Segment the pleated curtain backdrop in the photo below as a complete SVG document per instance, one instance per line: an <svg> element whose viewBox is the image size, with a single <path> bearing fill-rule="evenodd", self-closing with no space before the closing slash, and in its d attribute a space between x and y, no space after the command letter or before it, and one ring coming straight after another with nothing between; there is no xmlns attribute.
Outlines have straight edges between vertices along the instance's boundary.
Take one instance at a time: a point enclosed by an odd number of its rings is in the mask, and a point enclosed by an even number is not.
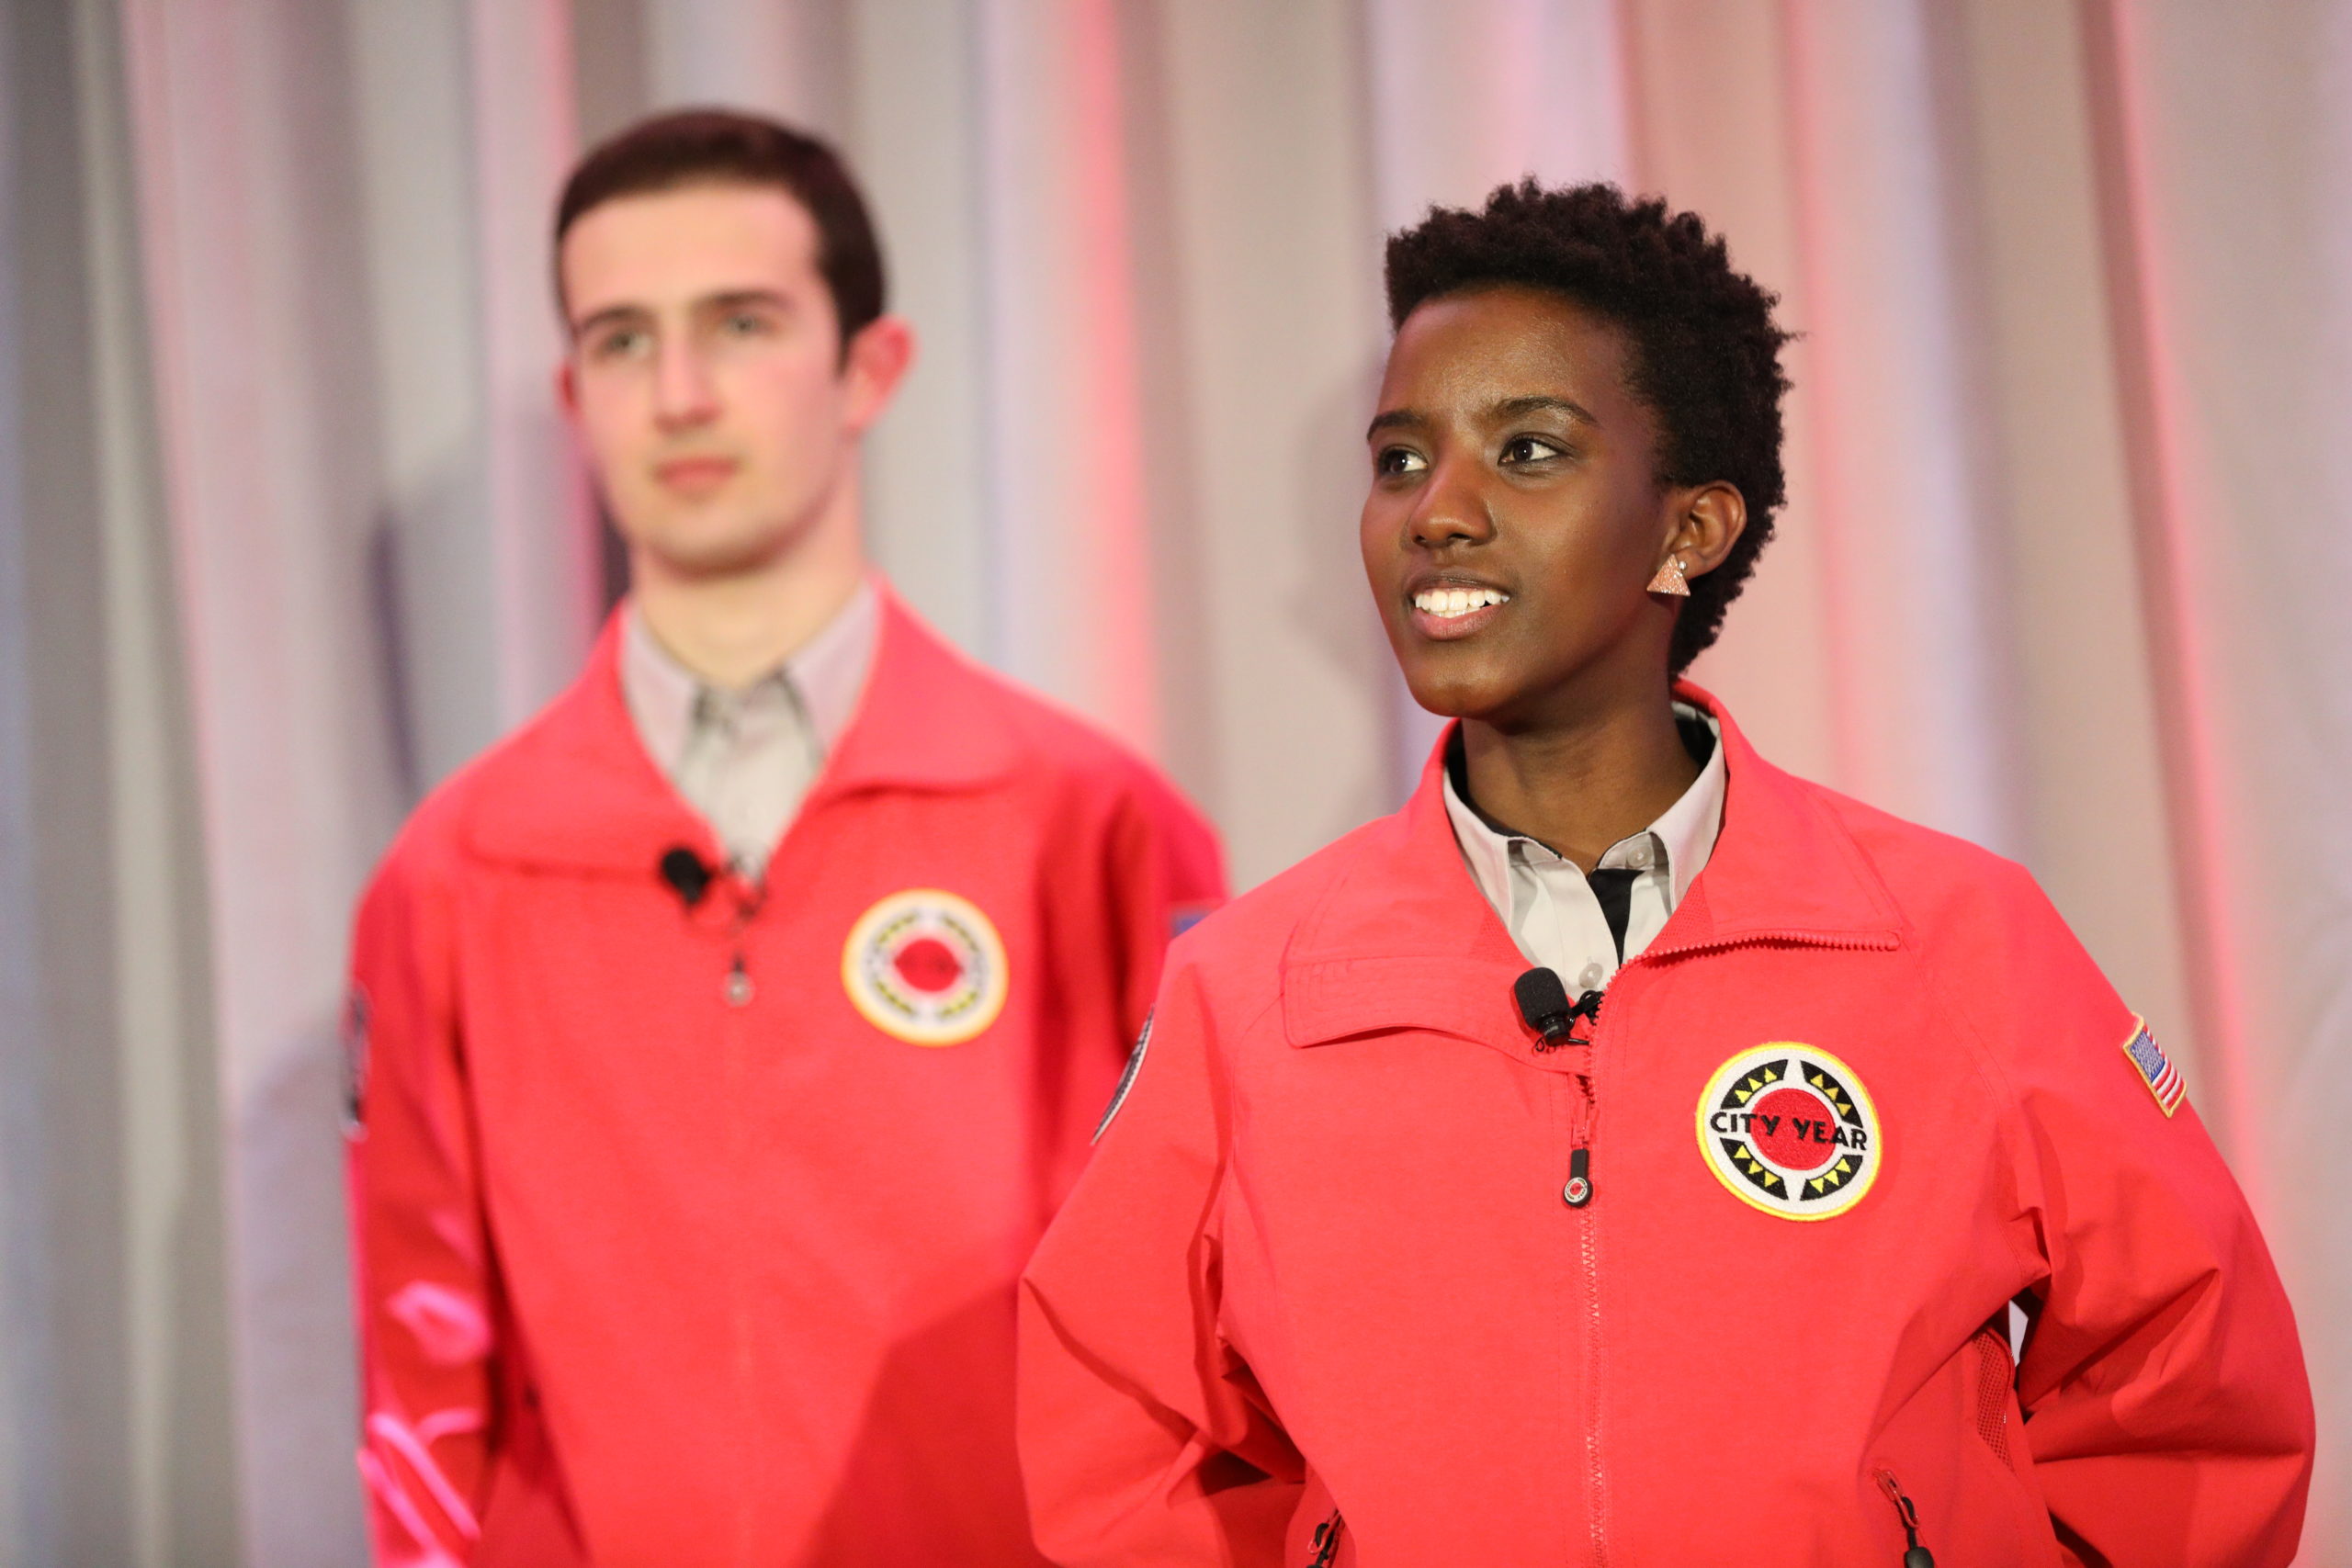
<svg viewBox="0 0 2352 1568"><path fill-rule="evenodd" d="M360 1561L335 1089L342 956L351 899L408 807L568 679L612 590L610 552L552 404L546 230L556 181L581 146L653 107L716 101L776 111L837 137L871 189L922 361L869 459L874 547L907 595L959 643L1148 749L1218 818L1245 886L1401 799L1435 729L1395 681L1354 558L1364 423L1384 344L1380 234L1516 176L1616 179L1706 214L1794 326L1791 505L1757 578L1699 671L1781 763L2027 862L2174 1055L2264 1220L2299 1307L2320 1399L2324 1446L2304 1564L2352 1563L2352 1237L2333 1196L2352 1183L2352 3L2025 0L17 0L0 19L0 1561L295 1566Z"/></svg>

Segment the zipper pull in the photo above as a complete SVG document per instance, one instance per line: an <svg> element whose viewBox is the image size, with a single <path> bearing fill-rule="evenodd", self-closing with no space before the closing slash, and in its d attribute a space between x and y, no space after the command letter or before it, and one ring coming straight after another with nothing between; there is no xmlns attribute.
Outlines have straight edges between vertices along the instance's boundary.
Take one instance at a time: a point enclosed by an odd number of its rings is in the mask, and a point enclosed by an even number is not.
<svg viewBox="0 0 2352 1568"><path fill-rule="evenodd" d="M737 1008L747 1006L754 996L755 988L748 974L742 953L739 952L734 954L729 971L726 978L723 993L727 1005Z"/></svg>
<svg viewBox="0 0 2352 1568"><path fill-rule="evenodd" d="M1931 1553L1920 1544L1917 1514L1912 1501L1901 1491L1895 1477L1890 1470L1880 1469L1875 1475L1882 1489L1896 1507L1908 1544L1902 1561L1903 1568L1934 1568L1934 1559Z"/></svg>
<svg viewBox="0 0 2352 1568"><path fill-rule="evenodd" d="M1586 1206L1593 1197L1593 1187L1590 1178L1590 1159L1589 1147L1580 1144L1571 1151L1569 1178L1563 1190L1563 1199L1570 1207L1578 1208Z"/></svg>
<svg viewBox="0 0 2352 1568"><path fill-rule="evenodd" d="M1314 1533L1311 1543L1315 1549L1315 1556L1310 1560L1309 1568L1327 1568L1334 1562L1344 1524L1340 1514L1336 1509L1330 1518L1318 1525Z"/></svg>

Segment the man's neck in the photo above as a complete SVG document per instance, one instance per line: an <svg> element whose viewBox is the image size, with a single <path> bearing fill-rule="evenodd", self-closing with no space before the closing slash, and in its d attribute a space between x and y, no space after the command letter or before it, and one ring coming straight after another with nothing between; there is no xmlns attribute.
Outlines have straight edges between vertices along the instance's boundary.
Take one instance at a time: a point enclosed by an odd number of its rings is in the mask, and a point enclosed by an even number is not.
<svg viewBox="0 0 2352 1568"><path fill-rule="evenodd" d="M805 541L789 554L743 570L720 574L680 574L639 553L633 557L631 599L655 640L697 679L720 689L740 689L768 674L801 649L843 610L863 582L867 568L854 530L830 530Z"/></svg>
<svg viewBox="0 0 2352 1568"><path fill-rule="evenodd" d="M1548 724L1504 727L1472 718L1463 724L1465 766L1475 804L1487 817L1548 846L1589 873L1611 844L1655 823L1690 787L1700 771L1679 737L1668 687L1629 700L1577 705L1567 718Z"/></svg>

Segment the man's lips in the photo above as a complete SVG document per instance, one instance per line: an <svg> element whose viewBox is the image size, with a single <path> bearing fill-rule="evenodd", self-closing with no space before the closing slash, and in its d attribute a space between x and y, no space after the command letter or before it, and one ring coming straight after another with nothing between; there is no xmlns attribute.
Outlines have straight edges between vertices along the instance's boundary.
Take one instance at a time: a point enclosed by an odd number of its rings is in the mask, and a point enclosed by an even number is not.
<svg viewBox="0 0 2352 1568"><path fill-rule="evenodd" d="M740 464L731 457L709 456L674 458L655 466L655 476L664 488L691 499L706 495L725 483L738 471Z"/></svg>
<svg viewBox="0 0 2352 1568"><path fill-rule="evenodd" d="M1422 637L1442 642L1470 637L1502 615L1512 600L1510 592L1498 586L1467 579L1437 578L1419 580L1407 590L1406 604L1408 621Z"/></svg>

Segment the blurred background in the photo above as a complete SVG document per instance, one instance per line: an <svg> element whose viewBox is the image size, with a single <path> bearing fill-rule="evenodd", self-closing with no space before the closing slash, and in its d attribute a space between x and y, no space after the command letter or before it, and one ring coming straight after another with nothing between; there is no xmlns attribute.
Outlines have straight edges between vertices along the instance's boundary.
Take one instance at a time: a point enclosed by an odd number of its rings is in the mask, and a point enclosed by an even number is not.
<svg viewBox="0 0 2352 1568"><path fill-rule="evenodd" d="M1518 175L1612 178L1702 212L1796 327L1789 513L1700 674L1780 763L2026 861L2173 1054L2263 1219L2299 1308L2324 1427L2305 1564L2352 1564L2352 3L2282 0L10 0L0 11L0 1564L359 1563L338 1135L336 1020L350 902L413 802L568 680L612 591L611 554L552 406L548 210L576 152L651 107L712 101L773 110L838 138L865 176L922 361L870 452L875 548L907 596L967 649L1096 716L1154 754L1217 817L1245 886L1403 797L1433 728L1396 683L1354 560L1364 421L1383 345L1381 233Z"/></svg>

